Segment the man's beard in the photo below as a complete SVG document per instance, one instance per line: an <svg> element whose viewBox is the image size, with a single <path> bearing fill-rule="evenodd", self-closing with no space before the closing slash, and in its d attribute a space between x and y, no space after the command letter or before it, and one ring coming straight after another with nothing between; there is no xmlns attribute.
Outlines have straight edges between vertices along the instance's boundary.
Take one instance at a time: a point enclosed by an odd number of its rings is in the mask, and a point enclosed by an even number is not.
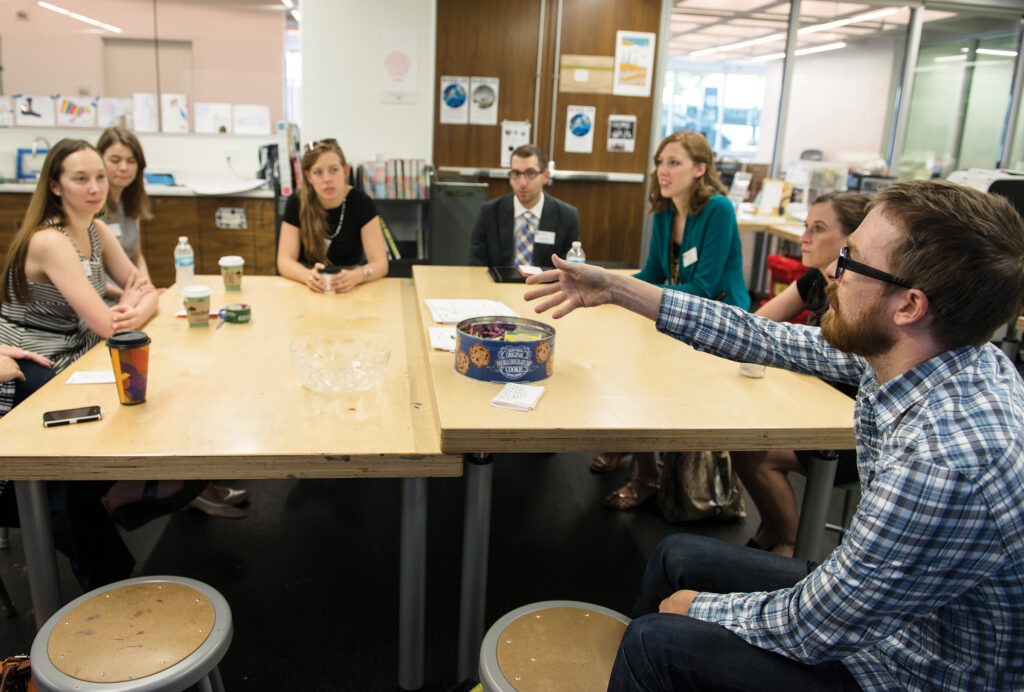
<svg viewBox="0 0 1024 692"><path fill-rule="evenodd" d="M826 286L826 295L830 305L829 309L821 319L820 326L823 337L833 346L839 350L869 358L887 352L895 343L894 338L884 332L883 325L884 317L883 298L879 298L870 306L861 312L863 316L856 322L852 322L842 310L837 297L838 287L834 283Z"/></svg>

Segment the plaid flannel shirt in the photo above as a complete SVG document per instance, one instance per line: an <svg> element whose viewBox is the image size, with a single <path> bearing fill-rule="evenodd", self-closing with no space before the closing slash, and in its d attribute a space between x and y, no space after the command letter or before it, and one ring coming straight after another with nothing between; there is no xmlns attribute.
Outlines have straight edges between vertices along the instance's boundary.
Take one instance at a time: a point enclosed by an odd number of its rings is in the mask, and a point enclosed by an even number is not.
<svg viewBox="0 0 1024 692"><path fill-rule="evenodd" d="M722 625L754 645L805 663L840 660L864 689L1024 690L1024 501L1024 384L1012 363L995 346L963 347L942 353L882 385L863 359L829 347L817 328L773 322L732 307L665 290L656 328L701 350L737 360L761 363L860 385L854 412L862 500L842 544L812 573L790 589L746 594L699 594L689 609L690 616Z"/></svg>

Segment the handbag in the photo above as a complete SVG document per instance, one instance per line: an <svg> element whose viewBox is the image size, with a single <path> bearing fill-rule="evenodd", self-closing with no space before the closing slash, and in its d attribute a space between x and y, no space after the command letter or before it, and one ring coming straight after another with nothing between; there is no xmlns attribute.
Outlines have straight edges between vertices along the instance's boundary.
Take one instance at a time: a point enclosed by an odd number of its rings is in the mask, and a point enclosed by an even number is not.
<svg viewBox="0 0 1024 692"><path fill-rule="evenodd" d="M28 655L23 654L6 657L0 664L0 692L38 692L38 688L32 678L30 659Z"/></svg>
<svg viewBox="0 0 1024 692"><path fill-rule="evenodd" d="M689 522L705 519L728 520L746 518L746 510L742 495L742 486L732 467L730 453L726 451L660 452L662 467L661 484L657 499L658 507L667 521L674 522Z"/></svg>

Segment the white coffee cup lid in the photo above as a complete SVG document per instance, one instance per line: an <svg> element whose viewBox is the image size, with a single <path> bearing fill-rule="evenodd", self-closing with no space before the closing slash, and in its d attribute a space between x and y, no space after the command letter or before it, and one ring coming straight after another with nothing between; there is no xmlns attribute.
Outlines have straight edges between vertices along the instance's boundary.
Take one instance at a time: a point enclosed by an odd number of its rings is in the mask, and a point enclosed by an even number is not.
<svg viewBox="0 0 1024 692"><path fill-rule="evenodd" d="M222 256L219 260L219 266L235 266L244 265L244 258L240 256Z"/></svg>
<svg viewBox="0 0 1024 692"><path fill-rule="evenodd" d="M190 298L202 298L211 296L212 292L210 287L203 285L190 285L183 287L181 292L183 297Z"/></svg>

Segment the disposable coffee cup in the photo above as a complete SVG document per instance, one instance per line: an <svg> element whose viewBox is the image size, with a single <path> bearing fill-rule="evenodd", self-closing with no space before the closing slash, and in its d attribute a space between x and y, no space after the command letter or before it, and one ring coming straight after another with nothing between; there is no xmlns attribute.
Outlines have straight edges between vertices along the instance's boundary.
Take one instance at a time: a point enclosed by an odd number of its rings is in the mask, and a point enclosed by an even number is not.
<svg viewBox="0 0 1024 692"><path fill-rule="evenodd" d="M326 294L334 294L335 292L332 283L334 276L340 273L341 267L333 264L319 269L324 288L323 293Z"/></svg>
<svg viewBox="0 0 1024 692"><path fill-rule="evenodd" d="M219 266L220 266L225 289L231 291L236 291L241 289L244 265L244 258L240 256L224 256L219 259Z"/></svg>
<svg viewBox="0 0 1024 692"><path fill-rule="evenodd" d="M211 289L203 285L189 285L182 288L183 304L185 309L189 327L208 327L210 306Z"/></svg>
<svg viewBox="0 0 1024 692"><path fill-rule="evenodd" d="M124 405L134 405L145 402L148 379L148 364L151 339L146 333L139 331L125 331L112 334L106 342L109 351L120 403Z"/></svg>

